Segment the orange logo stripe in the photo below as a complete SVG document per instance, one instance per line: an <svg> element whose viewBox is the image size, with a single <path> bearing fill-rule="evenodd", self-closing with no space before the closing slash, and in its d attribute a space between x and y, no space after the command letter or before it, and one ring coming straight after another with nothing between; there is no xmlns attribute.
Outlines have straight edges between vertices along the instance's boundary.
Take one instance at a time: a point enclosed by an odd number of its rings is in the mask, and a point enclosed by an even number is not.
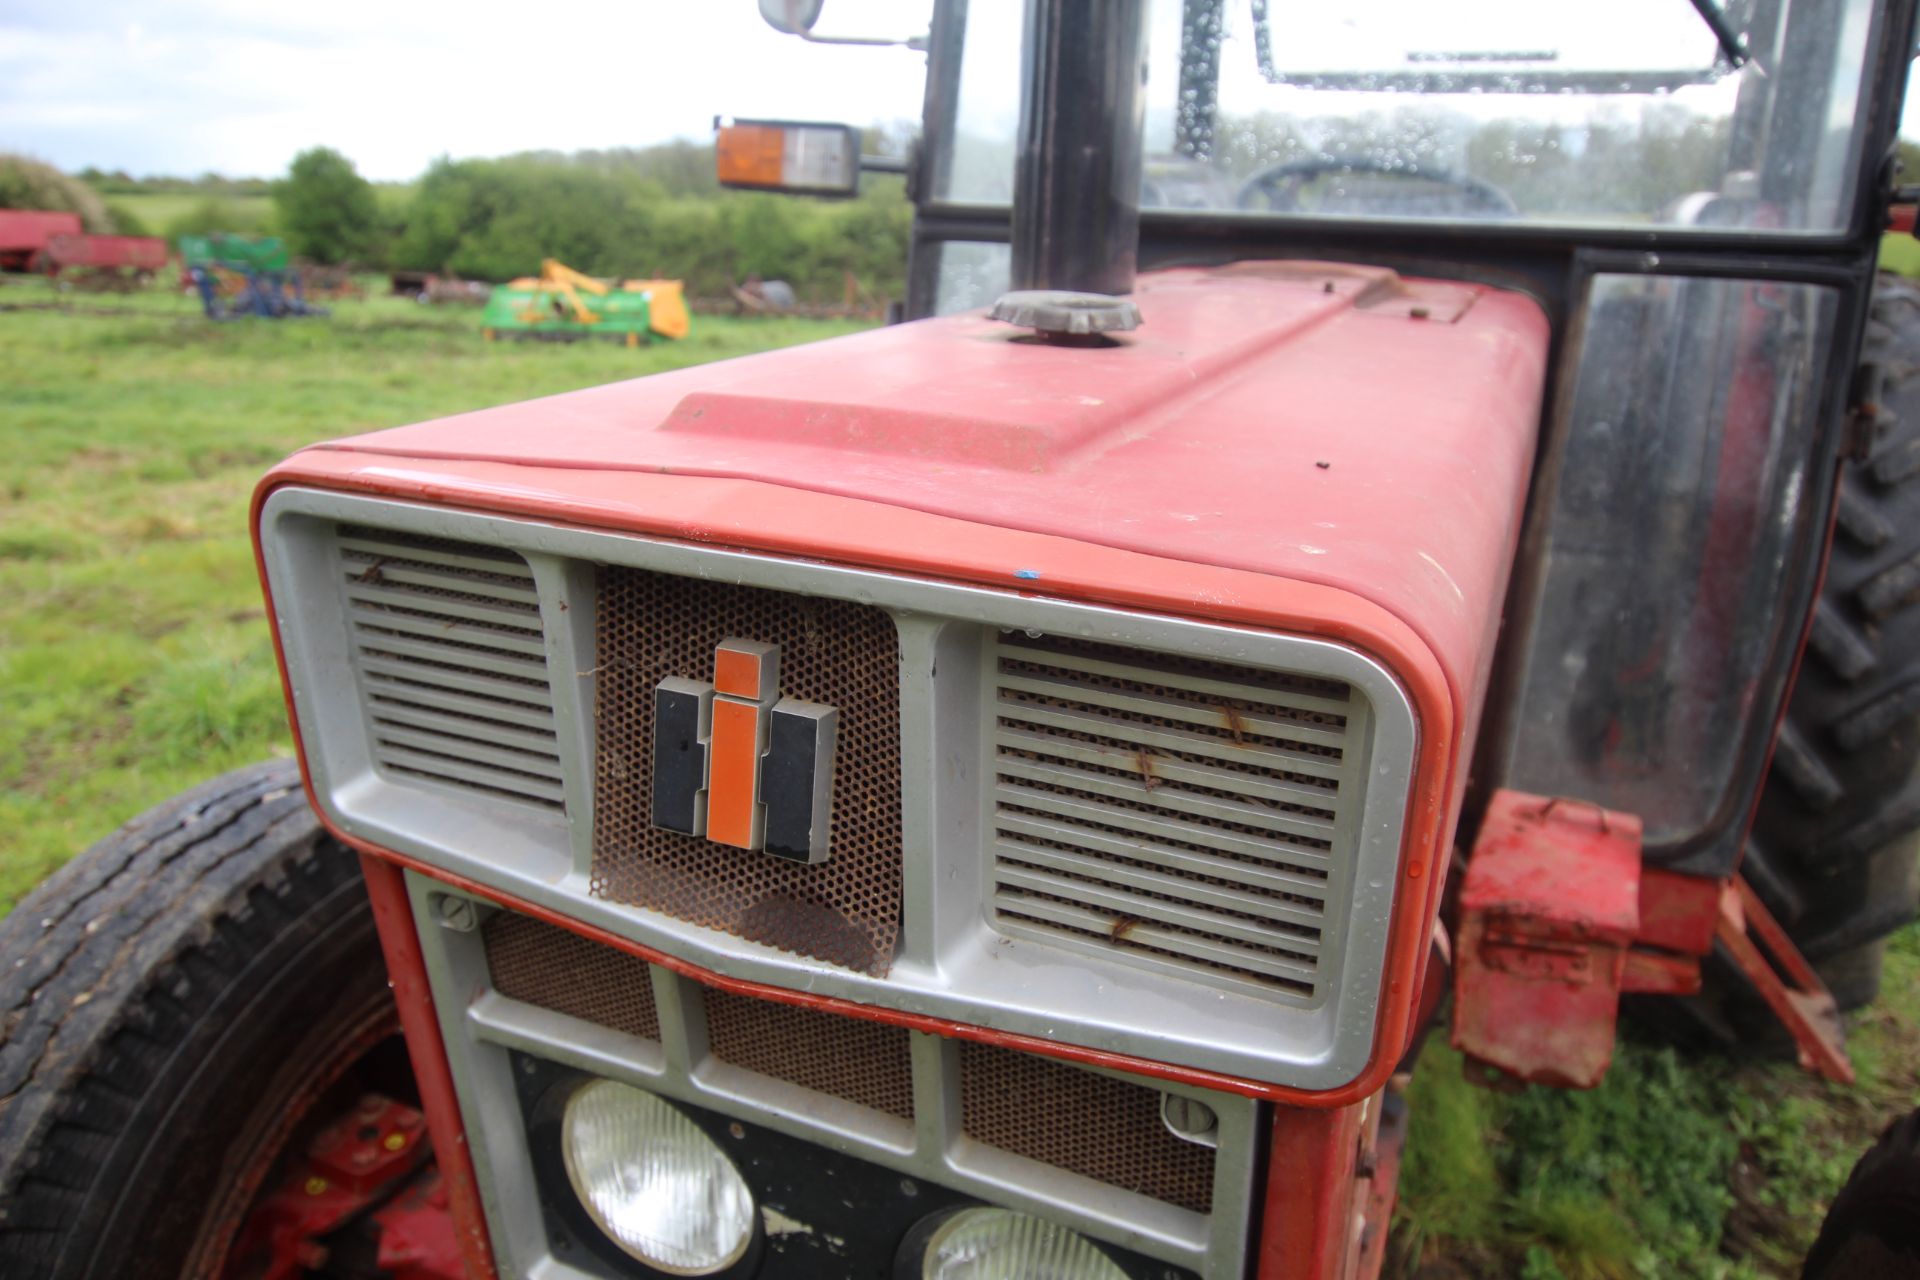
<svg viewBox="0 0 1920 1280"><path fill-rule="evenodd" d="M722 646L716 651L714 686L717 693L758 700L763 694L760 687L761 661L758 655Z"/></svg>
<svg viewBox="0 0 1920 1280"><path fill-rule="evenodd" d="M761 709L755 704L716 697L712 706L711 748L707 818L707 838L715 842L747 849L755 847L755 821L758 802Z"/></svg>

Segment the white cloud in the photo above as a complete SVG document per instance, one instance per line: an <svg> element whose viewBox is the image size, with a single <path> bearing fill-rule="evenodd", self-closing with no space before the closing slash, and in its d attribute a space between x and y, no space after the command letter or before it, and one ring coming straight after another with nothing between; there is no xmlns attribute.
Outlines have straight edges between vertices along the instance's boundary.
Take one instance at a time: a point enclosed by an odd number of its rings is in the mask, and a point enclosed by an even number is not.
<svg viewBox="0 0 1920 1280"><path fill-rule="evenodd" d="M839 120L860 124L919 116L925 56L902 49L813 46L766 28L751 0L672 3L662 0L550 0L540 5L341 0L322 6L264 6L239 0L106 0L86 6L17 0L0 17L0 147L28 152L70 169L92 165L141 173L274 175L304 147L325 143L348 153L370 178L413 178L436 156L635 146L677 137L705 138L716 113ZM930 4L835 0L821 29L906 35L924 30Z"/></svg>

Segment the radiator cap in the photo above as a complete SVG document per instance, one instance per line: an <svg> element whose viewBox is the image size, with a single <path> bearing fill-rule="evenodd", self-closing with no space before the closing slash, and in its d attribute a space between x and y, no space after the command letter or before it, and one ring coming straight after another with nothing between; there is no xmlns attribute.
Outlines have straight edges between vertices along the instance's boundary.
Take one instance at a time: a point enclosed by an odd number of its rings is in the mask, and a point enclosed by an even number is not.
<svg viewBox="0 0 1920 1280"><path fill-rule="evenodd" d="M1035 330L1047 338L1080 338L1115 332L1131 331L1143 323L1139 309L1130 299L1104 294L1049 290L1022 290L1002 294L989 313L991 319Z"/></svg>

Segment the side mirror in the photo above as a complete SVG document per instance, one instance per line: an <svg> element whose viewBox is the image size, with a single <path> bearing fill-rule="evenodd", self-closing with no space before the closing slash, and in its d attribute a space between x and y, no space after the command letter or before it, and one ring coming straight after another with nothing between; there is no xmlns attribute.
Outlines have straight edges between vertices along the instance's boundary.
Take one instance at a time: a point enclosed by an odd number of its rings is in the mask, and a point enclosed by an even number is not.
<svg viewBox="0 0 1920 1280"><path fill-rule="evenodd" d="M851 196L857 193L860 168L860 137L852 127L846 125L734 119L717 119L716 171L722 186L822 196ZM763 7L776 1L763 0Z"/></svg>
<svg viewBox="0 0 1920 1280"><path fill-rule="evenodd" d="M776 30L784 34L795 35L805 35L817 22L824 5L824 0L759 0L759 7L763 19Z"/></svg>

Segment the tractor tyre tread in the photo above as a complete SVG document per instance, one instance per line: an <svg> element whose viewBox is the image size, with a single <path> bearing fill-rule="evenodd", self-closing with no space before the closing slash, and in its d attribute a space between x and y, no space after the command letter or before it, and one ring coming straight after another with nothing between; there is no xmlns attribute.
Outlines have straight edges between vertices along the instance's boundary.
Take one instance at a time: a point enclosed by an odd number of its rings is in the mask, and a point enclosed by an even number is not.
<svg viewBox="0 0 1920 1280"><path fill-rule="evenodd" d="M1882 940L1914 917L1920 898L1914 875L1920 847L1920 461L1920 285L1884 275L1878 280L1859 381L1873 429L1865 457L1845 464L1826 578L1757 818L1746 867L1749 880L1827 980L1842 1008L1858 1007L1876 994Z"/></svg>
<svg viewBox="0 0 1920 1280"><path fill-rule="evenodd" d="M289 971L290 947L338 946L348 933L362 958L373 935L357 861L321 831L292 762L277 761L228 773L137 817L64 866L0 921L0 1063L0 1274L54 1277L161 1274L180 1257L132 1248L117 1257L101 1256L107 1225L146 1221L165 1210L135 1171L164 1169L184 1147L178 1112L243 1063L209 1063L194 1056L246 1000L251 985Z"/></svg>

